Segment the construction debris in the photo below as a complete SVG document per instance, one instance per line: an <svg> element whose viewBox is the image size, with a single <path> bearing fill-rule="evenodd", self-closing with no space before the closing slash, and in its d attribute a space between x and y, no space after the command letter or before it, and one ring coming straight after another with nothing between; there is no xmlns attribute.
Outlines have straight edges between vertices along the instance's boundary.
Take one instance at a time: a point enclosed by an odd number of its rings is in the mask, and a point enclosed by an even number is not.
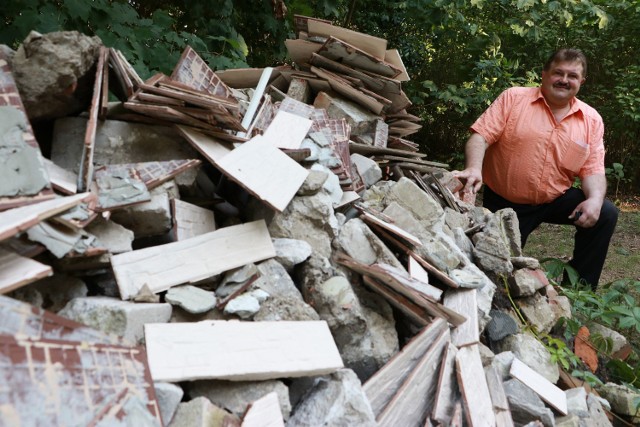
<svg viewBox="0 0 640 427"><path fill-rule="evenodd" d="M0 203L0 294L0 394L0 424L23 425L118 425L133 419L140 426L309 426L313 425L404 426L508 426L539 422L549 426L566 414L582 425L607 425L599 401L592 392L561 391L558 367L545 347L526 333L513 307L503 303L505 290L534 329L547 332L566 311L566 304L547 283L537 260L523 257L515 214L507 210L493 214L458 197L461 184L442 163L426 160L418 143L404 139L420 130L420 118L406 111L412 105L401 86L410 78L398 53L385 40L308 17L295 16L297 39L285 41L293 66L213 72L192 47L186 48L170 76L157 74L144 81L120 51L74 33L31 34L13 59L0 52L0 151L13 150L14 156L2 156ZM52 70L34 70L21 59L25 46L53 44L61 73L73 68L67 87L44 88L36 97L22 79L28 73L32 82ZM36 141L30 121L55 119L51 141ZM40 110L41 99L56 99L54 111ZM90 82L87 93L80 94L79 82Z"/></svg>

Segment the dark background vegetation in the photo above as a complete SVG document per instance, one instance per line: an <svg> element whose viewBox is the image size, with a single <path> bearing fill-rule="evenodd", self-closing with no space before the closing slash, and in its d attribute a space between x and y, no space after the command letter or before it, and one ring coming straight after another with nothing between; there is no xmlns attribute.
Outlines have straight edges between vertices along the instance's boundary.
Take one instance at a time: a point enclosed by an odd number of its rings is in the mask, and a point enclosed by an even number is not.
<svg viewBox="0 0 640 427"><path fill-rule="evenodd" d="M293 14L299 14L330 19L336 24L388 39L390 47L399 49L412 80L403 86L414 103L411 112L423 118L424 129L413 138L432 159L459 166L469 125L503 89L513 85L534 85L538 82L542 64L552 51L560 47L577 47L585 52L590 61L587 81L579 96L598 110L606 123L607 166L612 184L610 190L631 191L640 180L640 153L636 143L640 134L640 62L638 58L638 29L640 25L640 1L612 0L318 0L153 0L137 1L115 0L13 0L0 2L0 42L16 48L30 31L78 30L86 34L100 36L106 45L120 49L145 78L155 71L169 72L188 43L215 69L273 66L287 61L283 40L293 36Z"/></svg>

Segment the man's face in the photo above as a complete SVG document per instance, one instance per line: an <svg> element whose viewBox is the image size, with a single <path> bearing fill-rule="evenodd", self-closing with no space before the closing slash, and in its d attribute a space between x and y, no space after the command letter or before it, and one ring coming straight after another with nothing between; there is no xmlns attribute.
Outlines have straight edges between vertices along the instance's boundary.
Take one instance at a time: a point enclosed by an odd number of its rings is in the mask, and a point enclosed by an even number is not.
<svg viewBox="0 0 640 427"><path fill-rule="evenodd" d="M571 62L566 62L553 62L548 70L543 70L542 74L541 87L543 95L551 107L563 107L567 105L572 98L576 96L584 79L582 65L579 61Z"/></svg>

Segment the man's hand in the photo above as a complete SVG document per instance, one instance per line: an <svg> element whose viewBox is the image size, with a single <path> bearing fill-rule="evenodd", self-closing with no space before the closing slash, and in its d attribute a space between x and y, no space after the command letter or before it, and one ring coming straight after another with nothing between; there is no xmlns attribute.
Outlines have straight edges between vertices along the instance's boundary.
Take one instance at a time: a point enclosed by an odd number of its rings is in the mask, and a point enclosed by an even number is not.
<svg viewBox="0 0 640 427"><path fill-rule="evenodd" d="M599 218L603 202L596 198L592 199L588 199L579 204L572 213L569 218L571 219L575 219L574 224L584 228L589 228L595 225Z"/></svg>
<svg viewBox="0 0 640 427"><path fill-rule="evenodd" d="M480 189L482 185L482 177L481 170L477 168L472 167L459 171L452 171L453 176L461 180L465 184L462 193L477 193Z"/></svg>

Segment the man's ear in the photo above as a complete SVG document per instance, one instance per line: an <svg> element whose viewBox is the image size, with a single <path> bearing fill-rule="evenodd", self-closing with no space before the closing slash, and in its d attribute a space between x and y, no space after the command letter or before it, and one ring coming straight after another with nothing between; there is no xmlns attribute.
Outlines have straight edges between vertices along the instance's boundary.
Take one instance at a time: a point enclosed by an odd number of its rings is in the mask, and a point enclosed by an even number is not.
<svg viewBox="0 0 640 427"><path fill-rule="evenodd" d="M580 82L581 85L585 83L586 79L586 77L583 77L581 80L581 84Z"/></svg>

